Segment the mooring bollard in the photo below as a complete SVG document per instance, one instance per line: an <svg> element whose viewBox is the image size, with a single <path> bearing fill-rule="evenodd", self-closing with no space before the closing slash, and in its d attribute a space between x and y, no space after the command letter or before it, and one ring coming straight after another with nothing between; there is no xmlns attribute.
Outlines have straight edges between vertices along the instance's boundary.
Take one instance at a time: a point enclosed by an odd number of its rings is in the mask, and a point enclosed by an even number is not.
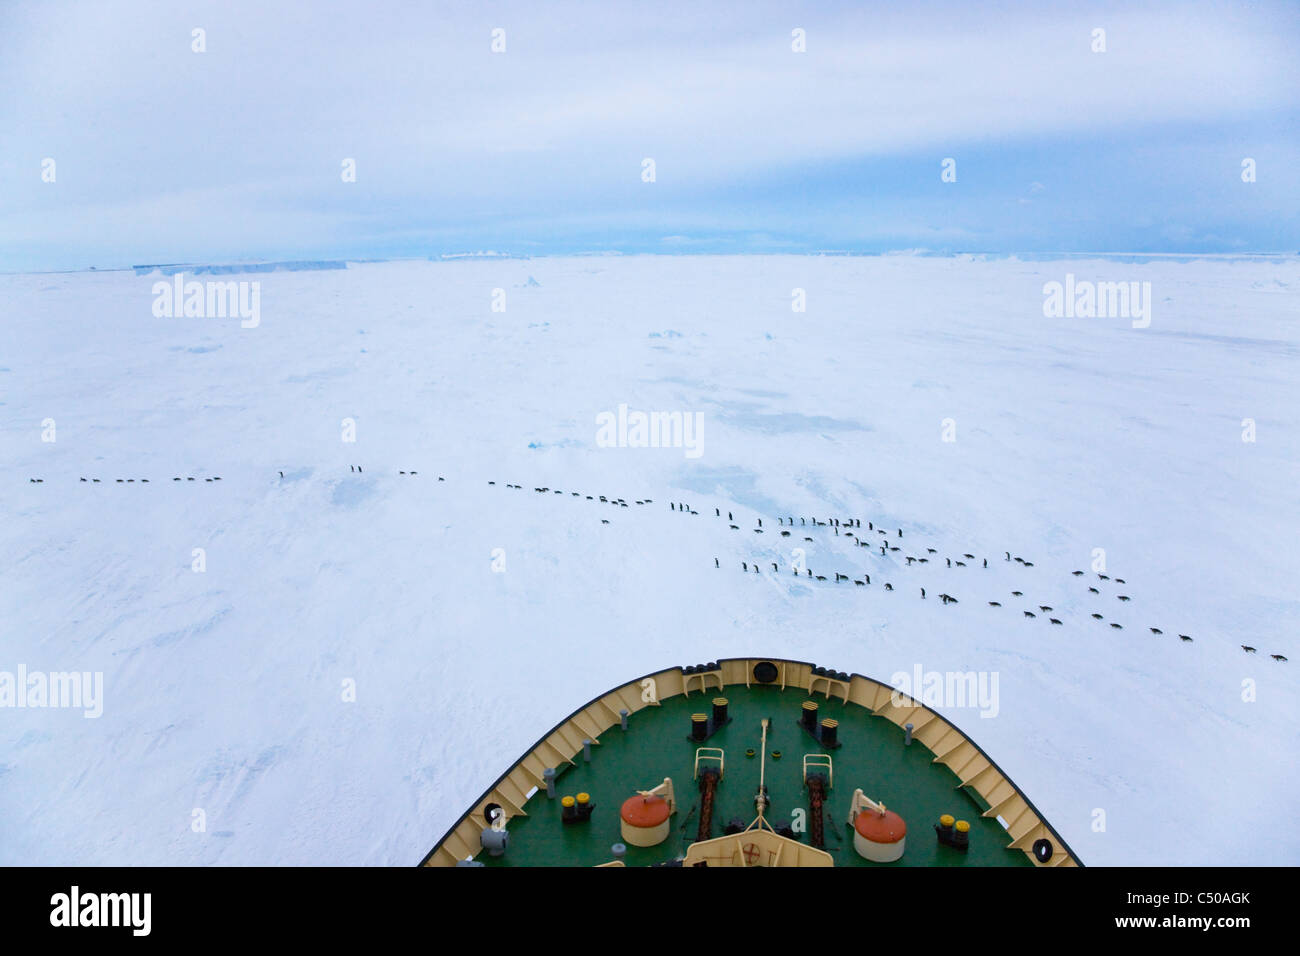
<svg viewBox="0 0 1300 956"><path fill-rule="evenodd" d="M591 762L591 749L592 741L589 739L583 739L583 754L584 762Z"/></svg>
<svg viewBox="0 0 1300 956"><path fill-rule="evenodd" d="M622 860L626 854L626 846L622 843L616 843L611 847L611 852L615 860Z"/></svg>
<svg viewBox="0 0 1300 956"><path fill-rule="evenodd" d="M543 772L543 777L545 782L548 799L554 799L555 795L555 789L554 782L556 772L554 768L545 768Z"/></svg>
<svg viewBox="0 0 1300 956"><path fill-rule="evenodd" d="M620 725L622 730L626 731L628 728L628 723L629 711L625 708L619 710L620 718Z"/></svg>
<svg viewBox="0 0 1300 956"><path fill-rule="evenodd" d="M912 737L914 725L910 722L905 725L905 746L910 746L912 742Z"/></svg>

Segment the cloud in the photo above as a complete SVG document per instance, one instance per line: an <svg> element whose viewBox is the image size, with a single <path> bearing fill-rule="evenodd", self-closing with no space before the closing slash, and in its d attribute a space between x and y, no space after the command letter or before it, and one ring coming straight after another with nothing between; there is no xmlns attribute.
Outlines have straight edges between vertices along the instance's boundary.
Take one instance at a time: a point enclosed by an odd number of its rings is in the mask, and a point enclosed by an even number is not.
<svg viewBox="0 0 1300 956"><path fill-rule="evenodd" d="M664 234L689 231L678 209L704 208L741 184L758 190L795 170L812 177L822 165L883 157L944 156L1000 144L1009 154L1049 139L1104 140L1160 127L1271 121L1300 109L1295 26L1280 8L1263 6L1248 16L1185 4L1090 11L925 5L658 5L652 9L593 4L314 4L308 14L238 0L177 9L173 4L9 4L0 9L0 175L10 184L0 222L12 239L0 252L9 259L25 241L98 249L200 247L206 231L212 251L274 243L279 255L300 244L545 219L615 221L637 209ZM58 161L58 185L40 183L39 161L49 155ZM655 158L659 176L651 187L638 179L643 157ZM358 182L344 185L338 174L344 157L357 160ZM1107 53L1090 52L1091 29L1107 29ZM790 30L806 29L807 53L791 52ZM506 30L507 52L490 52L492 28ZM206 29L207 52L190 51L193 28Z"/></svg>

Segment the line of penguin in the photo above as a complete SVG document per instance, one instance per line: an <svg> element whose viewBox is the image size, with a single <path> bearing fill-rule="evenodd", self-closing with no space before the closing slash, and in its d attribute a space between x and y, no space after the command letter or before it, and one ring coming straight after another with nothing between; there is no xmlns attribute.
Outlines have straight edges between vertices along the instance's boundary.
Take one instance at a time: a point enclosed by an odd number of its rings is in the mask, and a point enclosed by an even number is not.
<svg viewBox="0 0 1300 956"><path fill-rule="evenodd" d="M882 540L862 538L856 533L862 529L861 519L829 517L825 519L799 517L798 529L831 528L836 536L852 540L857 547L872 549L878 545L880 558L902 552L902 547L893 543L885 529L876 529L872 521L867 521L867 531L876 533ZM570 490L569 496L628 509L629 502L620 496L592 495ZM1041 615L1052 625L1063 625L1061 618L1048 616L1055 611L1050 605L1036 605L1037 611L1026 609L1022 611L1024 619L1033 620ZM834 571L834 583L851 582L858 588L872 585L871 575L864 571L858 576ZM964 552L959 559L944 557L946 568L967 568L967 562L981 561L981 567L988 569L988 558L977 559L974 554ZM937 561L937 549L925 547L926 555L903 554L907 566L930 563L932 556ZM790 538L795 532L794 516L779 517L777 531L781 537ZM700 516L687 502L669 502L670 511L684 515ZM742 573L762 574L760 562L741 561ZM1017 562L1026 568L1034 567L1033 562L1004 551L1004 562ZM936 596L944 605L961 603L957 597L944 592ZM826 577L805 566L803 570L807 578L821 582L828 581ZM564 490L547 487L533 487L534 493L564 495ZM151 483L147 478L115 478L114 483ZM732 511L727 511L727 520L730 531L740 530ZM194 482L201 479L191 476L172 476L172 482ZM766 534L762 518L756 518L755 534ZM634 499L635 506L653 505L654 498ZM1277 653L1268 655L1275 661L1287 663L1288 657ZM414 477L420 474L414 470L399 470L399 476ZM780 573L780 562L768 560L773 573ZM1089 594L1102 597L1098 586L1088 585ZM349 465L350 473L364 474L361 465ZM1163 629L1152 626L1147 629L1155 636L1163 636ZM1242 651L1251 654L1258 652L1256 647L1242 644ZM1101 612L1092 612L1091 619L1101 622L1106 619ZM1096 572L1099 582L1113 581L1109 575ZM221 482L220 475L201 478L208 483ZM101 483L101 479L81 477L80 483ZM1132 601L1128 594L1118 594L1117 600L1124 603ZM1190 643L1194 640L1189 634L1179 634L1180 641ZM883 587L886 592L895 591L892 582L885 581ZM503 487L522 491L522 485L507 483ZM1123 624L1108 621L1111 629L1122 630ZM1001 601L987 601L990 607L1002 608ZM43 484L45 479L32 477L28 483ZM926 588L920 587L919 594L922 599L928 599ZM896 528L896 540L903 540L903 529ZM1023 591L1013 590L1011 596L1023 599ZM804 542L814 542L814 538L801 533ZM1124 585L1126 579L1115 577L1114 584ZM721 508L715 508L715 518L722 519ZM1072 576L1083 577L1086 572L1074 570ZM715 568L721 569L720 560L714 557ZM798 576L801 569L792 567L793 575ZM601 519L601 524L610 525L610 519ZM280 480L285 477L282 470L278 472ZM488 481L488 485L495 486L496 481Z"/></svg>
<svg viewBox="0 0 1300 956"><path fill-rule="evenodd" d="M762 518L756 516L752 533L763 534L775 529L781 537L792 538L798 529L830 528L836 536L852 540L856 546L870 549L879 546L881 558L903 551L902 547L892 542L904 538L903 529L895 528L895 538L891 541L888 530L875 528L872 521L867 521L867 531L880 535L879 539L861 537L857 532L862 529L861 518L799 517L797 527L794 516L778 517L778 528L764 527ZM780 574L780 562L769 559L741 561L741 573L760 575L768 564L773 574ZM833 571L835 584L852 582L855 587L867 587L872 584L871 575L864 571L857 575ZM1048 616L1055 611L1050 605L1033 605L1037 610L1023 610L1024 619L1033 620L1042 617L1052 625L1063 625L1061 618ZM946 568L967 568L969 562L979 561L982 568L988 568L988 557L978 558L973 554L964 552L960 558L944 557ZM903 554L907 566L938 560L936 548L925 547L926 554ZM700 513L687 502L669 502L670 512L698 517ZM585 495L586 500L608 503L616 507L629 507L626 499L620 497ZM1033 562L1005 551L1003 562L1015 562L1026 568L1035 567ZM805 577L821 583L829 579L805 566L802 570ZM727 511L726 518L729 530L737 532L741 530L733 511ZM958 598L945 592L935 596L945 605L961 603ZM535 487L533 491L541 494L565 492L547 487ZM653 499L634 499L636 505L652 505ZM1102 593L1096 586L1088 586L1088 593L1100 597ZM1153 636L1162 636L1165 631L1156 627L1148 627ZM1255 654L1258 648L1240 644L1243 652ZM1113 580L1108 574L1096 573L1100 583ZM1119 594L1117 600L1126 604L1132 600L1131 595ZM1190 643L1195 640L1188 634L1178 634L1182 642ZM1100 612L1092 612L1091 618L1100 622L1106 619ZM1288 658L1280 654L1271 654L1272 660L1287 662ZM1117 622L1107 622L1112 629L1123 630L1123 625ZM885 591L894 592L892 581L882 584ZM928 599L927 589L918 588L921 599ZM800 533L803 542L814 542L814 538ZM987 601L991 607L1003 607L1000 601ZM1023 598L1023 591L1011 591L1012 597ZM714 557L714 568L721 570L720 558ZM715 508L715 519L722 519L722 509ZM1125 585L1125 579L1113 578L1114 584ZM571 492L572 497L584 497L582 492ZM791 567L792 574L799 576L800 569ZM1072 576L1081 577L1086 572L1074 571ZM506 484L507 488L521 489L519 485ZM602 519L602 524L609 524L609 519Z"/></svg>

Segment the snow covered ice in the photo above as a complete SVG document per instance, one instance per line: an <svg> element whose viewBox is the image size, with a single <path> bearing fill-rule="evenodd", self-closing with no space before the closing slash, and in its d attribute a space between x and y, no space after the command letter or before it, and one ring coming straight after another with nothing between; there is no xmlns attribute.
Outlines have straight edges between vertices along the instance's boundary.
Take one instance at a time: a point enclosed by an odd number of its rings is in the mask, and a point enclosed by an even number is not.
<svg viewBox="0 0 1300 956"><path fill-rule="evenodd" d="M406 261L220 277L260 281L260 323L152 314L154 271L0 276L6 319L0 358L0 670L103 673L102 716L33 707L0 709L0 862L7 864L414 864L508 764L576 706L615 685L665 666L760 654L809 660L884 680L921 669L997 673L998 712L938 706L1002 767L1087 864L1299 864L1297 633L1300 262L1290 257L1027 261L984 258L699 256ZM1078 281L1150 283L1149 328L1123 318L1045 317L1044 284ZM597 443L598 416L620 408L700 413L700 453ZM870 519L901 551L885 553L800 517ZM793 548L803 547L813 578L791 572ZM1091 570L1095 548L1105 549L1107 581ZM792 289L806 290L806 312L791 311Z"/></svg>

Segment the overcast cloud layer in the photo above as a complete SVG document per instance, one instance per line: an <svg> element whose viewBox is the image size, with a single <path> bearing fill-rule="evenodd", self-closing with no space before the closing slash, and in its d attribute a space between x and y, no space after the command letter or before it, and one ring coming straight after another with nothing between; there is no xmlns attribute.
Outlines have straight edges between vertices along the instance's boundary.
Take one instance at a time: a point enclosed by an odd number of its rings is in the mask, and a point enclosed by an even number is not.
<svg viewBox="0 0 1300 956"><path fill-rule="evenodd" d="M1262 252L1300 249L1300 8L1290 4L1103 6L1035 5L895 4L316 4L295 10L225 0L214 4L4 4L0 20L0 270L117 267L139 262L412 255L489 248L528 254L586 251L809 251L824 250ZM957 183L940 182L940 163L956 159ZM1256 160L1257 182L1241 182L1244 158ZM343 160L356 160L357 182L341 181ZM506 52L491 52L493 28L505 30ZM794 29L806 31L806 53L791 51ZM192 52L194 28L205 30L206 53ZM1105 29L1106 52L1092 52L1094 28ZM56 182L41 181L46 158L55 159ZM655 160L655 182L641 181L645 158Z"/></svg>

